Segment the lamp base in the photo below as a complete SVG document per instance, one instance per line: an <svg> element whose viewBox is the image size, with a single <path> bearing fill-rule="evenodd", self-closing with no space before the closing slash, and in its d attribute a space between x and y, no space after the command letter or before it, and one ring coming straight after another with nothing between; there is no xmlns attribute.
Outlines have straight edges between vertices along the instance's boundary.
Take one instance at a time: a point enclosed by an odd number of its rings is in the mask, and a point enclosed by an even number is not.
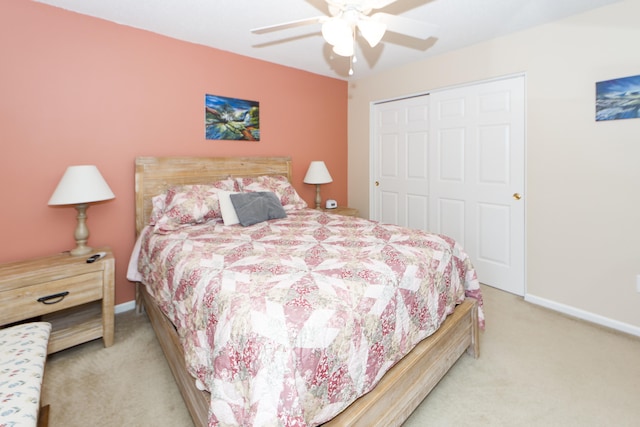
<svg viewBox="0 0 640 427"><path fill-rule="evenodd" d="M316 184L316 189L315 206L316 204L315 209L321 209L321 201L320 188L320 184Z"/></svg>
<svg viewBox="0 0 640 427"><path fill-rule="evenodd" d="M79 256L86 255L92 252L92 248L85 245L78 245L78 246L70 251L71 256Z"/></svg>
<svg viewBox="0 0 640 427"><path fill-rule="evenodd" d="M78 256L85 255L91 252L92 248L86 245L89 235L89 231L86 225L86 211L89 205L85 203L83 204L79 204L75 206L78 213L77 216L77 226L75 230L74 235L76 242L77 246L69 252L73 256Z"/></svg>

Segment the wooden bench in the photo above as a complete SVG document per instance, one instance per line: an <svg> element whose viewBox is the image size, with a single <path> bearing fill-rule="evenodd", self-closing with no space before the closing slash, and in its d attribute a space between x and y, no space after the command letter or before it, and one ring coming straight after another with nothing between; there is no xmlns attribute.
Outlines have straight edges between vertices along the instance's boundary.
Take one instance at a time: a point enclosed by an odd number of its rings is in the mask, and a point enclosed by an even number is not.
<svg viewBox="0 0 640 427"><path fill-rule="evenodd" d="M52 326L46 322L31 322L11 326L0 330L0 425L8 425L18 427L46 426L48 422L48 406L40 409L40 395L43 379L49 338Z"/></svg>

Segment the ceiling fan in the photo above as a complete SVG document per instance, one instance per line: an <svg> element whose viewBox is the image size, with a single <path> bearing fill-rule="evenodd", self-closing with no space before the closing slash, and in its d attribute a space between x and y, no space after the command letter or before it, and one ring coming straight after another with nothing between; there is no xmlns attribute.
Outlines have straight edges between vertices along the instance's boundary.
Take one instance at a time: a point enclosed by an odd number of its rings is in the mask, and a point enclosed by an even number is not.
<svg viewBox="0 0 640 427"><path fill-rule="evenodd" d="M368 43L371 47L375 47L381 40L387 30L407 36L424 40L432 36L435 28L434 26L423 22L382 12L377 12L371 15L372 11L384 8L399 0L325 0L328 5L330 16L317 16L259 28L250 30L254 33L259 34L318 23L322 24L322 34L324 38L333 48L333 52L341 56L350 57L352 63L356 61L354 56L356 36L358 32ZM353 74L352 66L348 75Z"/></svg>

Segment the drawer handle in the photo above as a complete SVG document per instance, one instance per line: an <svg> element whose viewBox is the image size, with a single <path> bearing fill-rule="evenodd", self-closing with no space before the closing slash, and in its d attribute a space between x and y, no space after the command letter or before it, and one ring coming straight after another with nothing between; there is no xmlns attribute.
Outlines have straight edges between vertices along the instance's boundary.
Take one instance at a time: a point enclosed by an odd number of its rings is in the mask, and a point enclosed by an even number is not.
<svg viewBox="0 0 640 427"><path fill-rule="evenodd" d="M55 304L60 302L69 294L68 290L63 292L38 298L37 301L47 305L51 304ZM55 300L53 301L50 300Z"/></svg>

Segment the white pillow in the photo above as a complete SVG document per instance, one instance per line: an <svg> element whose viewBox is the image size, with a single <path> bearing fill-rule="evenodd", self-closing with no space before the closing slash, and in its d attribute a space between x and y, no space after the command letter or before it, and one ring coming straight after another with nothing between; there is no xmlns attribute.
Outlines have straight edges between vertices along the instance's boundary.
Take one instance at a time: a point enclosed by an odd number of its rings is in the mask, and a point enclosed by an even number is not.
<svg viewBox="0 0 640 427"><path fill-rule="evenodd" d="M230 225L239 224L239 220L233 204L231 201L230 196L232 194L238 194L237 192L223 191L219 191L218 195L220 207L221 212L223 221L226 226Z"/></svg>

